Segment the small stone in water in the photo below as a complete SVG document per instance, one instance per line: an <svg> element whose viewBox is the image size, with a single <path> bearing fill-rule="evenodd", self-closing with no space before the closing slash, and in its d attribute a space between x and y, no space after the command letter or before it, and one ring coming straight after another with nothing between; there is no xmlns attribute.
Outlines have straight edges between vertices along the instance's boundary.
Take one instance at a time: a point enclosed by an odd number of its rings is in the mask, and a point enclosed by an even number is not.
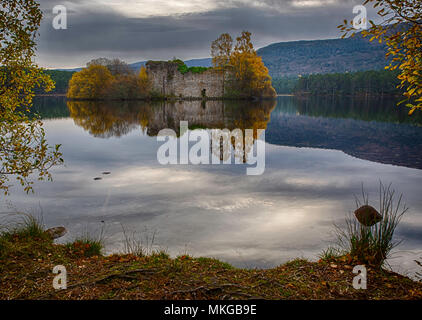
<svg viewBox="0 0 422 320"><path fill-rule="evenodd" d="M96 181L101 180L103 179L101 177L97 177L93 179Z"/></svg>

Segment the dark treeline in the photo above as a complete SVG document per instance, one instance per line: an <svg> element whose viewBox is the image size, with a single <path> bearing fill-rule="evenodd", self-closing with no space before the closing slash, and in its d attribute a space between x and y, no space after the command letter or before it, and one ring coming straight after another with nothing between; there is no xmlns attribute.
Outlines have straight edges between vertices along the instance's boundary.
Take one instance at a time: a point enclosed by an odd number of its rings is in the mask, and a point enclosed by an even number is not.
<svg viewBox="0 0 422 320"><path fill-rule="evenodd" d="M288 76L284 77L275 79L272 79L272 85L278 94L292 94L297 84L299 78L294 76Z"/></svg>
<svg viewBox="0 0 422 320"><path fill-rule="evenodd" d="M306 93L322 95L336 94L351 95L400 95L401 91L397 87L400 81L397 79L398 73L385 70L380 71L366 71L350 73L320 74L310 75L299 78L294 90L295 93Z"/></svg>
<svg viewBox="0 0 422 320"><path fill-rule="evenodd" d="M39 87L35 89L35 93L38 94L66 94L69 85L69 81L74 73L74 72L67 71L51 70L45 70L44 73L49 75L51 78L55 83L55 89L49 92L45 92L44 89Z"/></svg>
<svg viewBox="0 0 422 320"><path fill-rule="evenodd" d="M296 78L289 77L278 79L273 79L273 85L279 94L287 94L285 93L298 94L327 95L354 95L358 96L367 95L399 95L403 92L397 88L399 81L397 78L398 73L384 70L378 71L365 71L349 73L319 74L308 75Z"/></svg>

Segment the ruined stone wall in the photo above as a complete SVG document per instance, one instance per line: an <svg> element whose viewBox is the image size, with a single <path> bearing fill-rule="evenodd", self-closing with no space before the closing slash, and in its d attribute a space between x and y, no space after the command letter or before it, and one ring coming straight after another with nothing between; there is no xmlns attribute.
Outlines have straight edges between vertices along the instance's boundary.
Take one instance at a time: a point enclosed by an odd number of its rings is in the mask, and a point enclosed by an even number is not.
<svg viewBox="0 0 422 320"><path fill-rule="evenodd" d="M176 63L168 62L157 62L149 61L146 65L148 76L152 83L153 91L165 96L174 96L180 98L203 98L204 96L207 98L221 98L224 94L224 83L230 75L210 69L202 73L195 73L189 72L185 74L180 73Z"/></svg>
<svg viewBox="0 0 422 320"><path fill-rule="evenodd" d="M164 128L168 128L172 129L176 132L179 132L180 124L181 121L188 121L189 126L208 128L225 128L224 107L224 101L172 101L168 102L161 102L160 106L154 105L154 112L149 119L148 124L148 134L154 136L158 134L158 132Z"/></svg>

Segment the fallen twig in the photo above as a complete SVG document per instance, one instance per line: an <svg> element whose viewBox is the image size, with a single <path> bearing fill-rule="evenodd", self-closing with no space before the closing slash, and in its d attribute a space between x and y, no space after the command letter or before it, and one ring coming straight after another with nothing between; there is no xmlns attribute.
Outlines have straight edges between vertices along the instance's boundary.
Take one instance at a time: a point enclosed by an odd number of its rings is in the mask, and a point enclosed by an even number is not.
<svg viewBox="0 0 422 320"><path fill-rule="evenodd" d="M125 272L121 273L112 274L101 278L74 284L72 285L67 286L67 288L61 291L66 291L82 286L89 286L104 282L114 278L121 278L135 280L139 278L130 276L130 274L137 273L147 273L151 274L156 273L156 269L136 269L134 270L129 270ZM38 297L35 299L45 299L58 292L60 291L52 291L44 295Z"/></svg>

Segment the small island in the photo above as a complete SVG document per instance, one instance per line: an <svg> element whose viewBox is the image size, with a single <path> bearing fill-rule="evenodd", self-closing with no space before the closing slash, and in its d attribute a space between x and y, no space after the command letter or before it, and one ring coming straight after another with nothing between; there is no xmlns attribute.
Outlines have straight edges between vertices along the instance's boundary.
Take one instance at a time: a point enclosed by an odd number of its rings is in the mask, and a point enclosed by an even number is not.
<svg viewBox="0 0 422 320"><path fill-rule="evenodd" d="M137 73L124 62L118 59L111 60L104 58L95 59L88 63L86 68L74 74L70 80L67 95L68 99L85 100L149 100L153 99L164 100L172 99L191 100L240 99L272 99L276 98L276 92L271 83L271 78L261 58L256 52L251 41L251 33L244 31L233 48L233 40L229 34L223 34L211 44L211 52L213 59L213 67L209 68L201 67L187 67L183 61L176 59L169 61L148 61Z"/></svg>

